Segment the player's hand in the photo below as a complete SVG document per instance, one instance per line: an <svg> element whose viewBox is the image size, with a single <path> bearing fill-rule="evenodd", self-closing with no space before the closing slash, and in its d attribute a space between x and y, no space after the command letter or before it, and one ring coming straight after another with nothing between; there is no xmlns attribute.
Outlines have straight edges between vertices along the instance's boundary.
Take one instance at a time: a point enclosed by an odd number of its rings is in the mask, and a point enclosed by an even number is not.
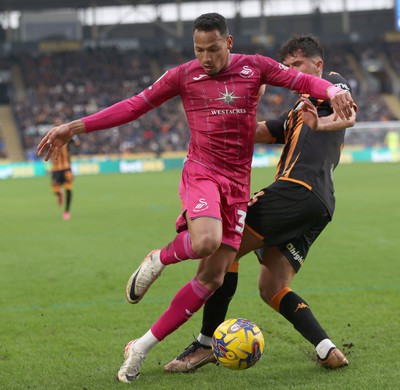
<svg viewBox="0 0 400 390"><path fill-rule="evenodd" d="M316 108L309 99L303 95L302 97L301 95L301 100L303 104L302 107L302 115L303 123L310 127L311 129L316 130L318 129L318 113Z"/></svg>
<svg viewBox="0 0 400 390"><path fill-rule="evenodd" d="M343 120L348 120L352 117L353 109L355 104L351 95L347 90L342 90L335 93L330 99L332 107L336 115L340 117Z"/></svg>
<svg viewBox="0 0 400 390"><path fill-rule="evenodd" d="M59 156L61 147L66 144L70 141L73 135L71 133L69 124L63 124L53 128L44 136L40 142L37 147L38 152L37 155L40 156L47 150L47 153L45 157L45 161L48 161L54 149L55 153L54 157L56 161Z"/></svg>
<svg viewBox="0 0 400 390"><path fill-rule="evenodd" d="M264 191L260 191L258 192L252 197L248 203L248 206L252 206L253 205L257 202L259 197L263 195L264 195Z"/></svg>

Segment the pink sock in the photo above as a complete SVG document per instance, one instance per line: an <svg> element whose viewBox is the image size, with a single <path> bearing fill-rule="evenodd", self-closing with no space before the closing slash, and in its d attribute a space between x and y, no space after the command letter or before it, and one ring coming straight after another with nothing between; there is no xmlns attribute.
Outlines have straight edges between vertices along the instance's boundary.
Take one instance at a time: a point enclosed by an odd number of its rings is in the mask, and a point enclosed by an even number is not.
<svg viewBox="0 0 400 390"><path fill-rule="evenodd" d="M168 245L161 249L160 256L160 261L165 265L177 263L184 260L191 259L197 259L200 257L193 251L192 247L189 232L187 231L182 231L177 235L173 241L168 244Z"/></svg>
<svg viewBox="0 0 400 390"><path fill-rule="evenodd" d="M195 277L190 282L180 289L171 302L171 305L153 325L151 329L152 334L160 341L173 332L189 319L194 314L202 307L207 300L214 292L209 290L199 283Z"/></svg>

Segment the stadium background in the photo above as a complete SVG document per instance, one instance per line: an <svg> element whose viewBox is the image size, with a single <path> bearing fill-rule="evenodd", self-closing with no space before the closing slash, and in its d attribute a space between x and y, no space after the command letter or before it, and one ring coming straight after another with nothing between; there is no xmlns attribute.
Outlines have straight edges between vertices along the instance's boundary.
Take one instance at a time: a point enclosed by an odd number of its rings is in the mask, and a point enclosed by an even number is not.
<svg viewBox="0 0 400 390"><path fill-rule="evenodd" d="M193 57L192 40L192 20L165 21L162 5L173 4L169 1L159 0L151 2L156 16L152 22L127 24L122 21L111 25L87 24L81 15L94 15L93 2L84 0L69 1L61 0L0 0L0 7L2 27L0 31L0 178L15 178L47 175L48 165L36 157L36 146L41 137L50 129L57 118L67 121L82 117L139 92L162 74L166 69ZM350 81L359 109L356 127L348 131L341 162L356 162L369 161L380 162L397 161L397 157L388 147L386 138L389 131L400 132L400 40L398 8L395 1L376 2L375 9L333 11L325 10L321 1L281 1L287 8L296 5L294 14L271 14L261 8L267 9L269 1L259 2L260 17L244 17L241 11L248 4L254 6L254 2L243 1L223 2L228 5L234 16L227 19L234 38L234 52L263 53L276 59L276 48L294 32L313 33L320 37L326 49L325 70L337 71ZM181 167L189 139L186 121L178 99L174 99L136 121L116 129L89 135L82 142L79 148L73 149L73 168L76 174L92 174L112 172L128 173L161 170ZM260 105L259 117L263 118L277 115L289 107L294 98L291 93L271 87ZM280 151L279 147L256 147L253 166L272 166L276 164ZM115 0L96 0L97 7L115 5ZM11 17L16 11L20 20L17 26L12 26ZM214 11L218 2L210 3L207 12ZM140 1L123 2L135 6L142 5ZM178 9L182 5L181 1L173 5ZM305 5L304 13L299 8L299 4ZM344 7L352 1L343 1Z"/></svg>
<svg viewBox="0 0 400 390"><path fill-rule="evenodd" d="M166 271L139 307L127 305L124 294L127 277L150 249L171 239L175 233L173 222L181 207L176 192L181 170L125 175L119 174L93 175L107 163L127 171L156 170L181 160L167 156L183 155L180 135L187 135L186 123L177 105L147 114L144 121L113 131L99 132L77 150L74 165L80 175L75 182L71 221L65 222L51 190L49 177L0 180L1 203L0 212L0 389L69 390L73 389L122 390L114 377L122 362L125 343L145 331L170 302L177 286L193 277L198 263L186 262ZM314 348L293 329L290 323L266 307L259 298L257 283L259 266L252 256L241 264L240 283L228 316L249 318L262 328L267 345L262 360L252 369L237 373L211 365L192 375L165 375L162 368L193 339L202 324L200 313L161 344L148 357L136 388L143 390L196 389L206 390L269 389L280 390L399 389L400 376L398 324L400 309L397 253L400 217L398 163L356 163L341 165L335 172L336 208L334 220L313 247L304 271L294 282L293 288L306 298L334 341L344 350L350 361L349 369L333 372L316 368ZM72 118L135 92L170 64L184 59L179 40L156 23L98 25L97 32L101 38L94 44L96 27L82 25L82 39L72 40L53 35L38 40L36 34L51 32L48 22L61 26L61 20L39 13L39 29L4 28L0 33L2 87L7 90L0 115L5 155L0 170L5 177L28 177L36 174L36 166L44 170L42 160L34 157L36 140L58 113ZM393 8L349 13L351 30L345 39L336 40L342 30L342 14L322 11L326 3L321 2L322 18L335 19L336 24L322 24L320 35L328 50L329 68L340 70L349 79L355 74L358 105L362 105L357 126L368 122L370 129L350 130L342 158L351 161L357 154L376 160L390 158L383 140L394 115L387 102L396 95L396 77L387 83L388 91L382 93L380 78L391 77L399 60L388 59L399 55ZM267 44L258 42L260 18L240 21L245 28L240 35L235 32L234 18L228 18L235 38L235 50L262 50L274 54L281 38L272 34L273 21L285 40L292 31L312 31L309 11L292 15L267 17ZM278 91L270 88L263 109L280 111L291 103ZM254 191L274 180L272 168L254 169L252 179ZM0 23L7 24L4 10L21 4L20 0L0 0ZM155 158L155 151L144 153L150 145L166 144L161 160ZM271 163L275 149L268 150L255 162L260 165ZM192 58L191 20L187 20L188 53ZM382 53L391 66L384 71L366 72L386 63L378 54ZM69 0L68 4L82 12L83 0ZM22 0L26 6L45 4L40 0ZM353 23L358 17L363 28L357 33ZM66 0L46 0L46 4L67 4ZM18 148L14 150L8 134L14 135ZM149 48L150 37L159 50ZM305 6L308 0L294 1ZM218 2L209 2L212 11ZM121 4L129 0L112 0ZM275 1L287 5L288 0Z"/></svg>

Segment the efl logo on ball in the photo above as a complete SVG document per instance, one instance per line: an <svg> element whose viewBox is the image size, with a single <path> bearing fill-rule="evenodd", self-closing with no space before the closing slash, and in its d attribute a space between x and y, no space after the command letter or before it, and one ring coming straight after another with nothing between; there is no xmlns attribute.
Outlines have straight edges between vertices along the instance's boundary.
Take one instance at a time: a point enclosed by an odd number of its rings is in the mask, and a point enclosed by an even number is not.
<svg viewBox="0 0 400 390"><path fill-rule="evenodd" d="M252 367L261 357L264 351L264 337L259 327L249 320L241 318L234 318L221 323L215 331L212 338L212 351L219 364L234 370L243 370Z"/></svg>

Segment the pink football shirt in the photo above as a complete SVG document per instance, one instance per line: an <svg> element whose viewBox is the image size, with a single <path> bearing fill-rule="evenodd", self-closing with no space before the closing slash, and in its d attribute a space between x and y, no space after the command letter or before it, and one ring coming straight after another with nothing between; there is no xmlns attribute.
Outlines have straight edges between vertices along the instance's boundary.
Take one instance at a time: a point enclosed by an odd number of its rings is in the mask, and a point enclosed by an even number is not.
<svg viewBox="0 0 400 390"><path fill-rule="evenodd" d="M188 62L169 70L152 85L141 93L96 114L83 118L87 132L110 127L133 120L169 99L177 95L181 97L187 117L191 139L187 158L201 164L242 184L249 185L258 95L261 84L268 84L296 90L300 93L309 93L318 98L326 98L326 89L333 84L323 80L288 68L270 58L258 55L232 54L229 66L216 75L210 76L206 74L197 59Z"/></svg>

